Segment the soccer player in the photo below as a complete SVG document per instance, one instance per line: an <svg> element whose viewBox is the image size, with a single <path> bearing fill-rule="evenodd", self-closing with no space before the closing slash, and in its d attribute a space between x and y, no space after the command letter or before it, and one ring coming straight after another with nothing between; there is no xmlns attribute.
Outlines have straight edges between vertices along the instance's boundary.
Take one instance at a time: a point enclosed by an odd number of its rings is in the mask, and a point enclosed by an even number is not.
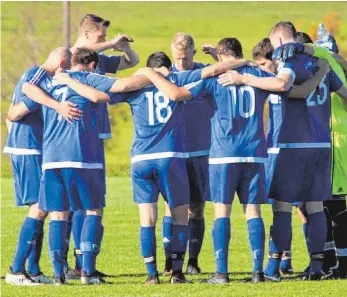
<svg viewBox="0 0 347 297"><path fill-rule="evenodd" d="M268 193L273 176L275 166L280 148L278 146L278 138L282 123L282 98L277 95L271 94L268 99L269 105L269 116L267 142L268 147L267 151L268 153L268 158L265 164L266 185L267 193ZM253 58L257 65L263 70L274 74L276 70L276 64L271 60L273 52L273 48L269 38L264 38L253 48L252 53ZM319 70L312 78L306 81L299 86L294 86L291 93L288 95L291 97L305 97L306 92L303 94L293 93L294 89L301 89L305 92L309 91L310 92L316 88L326 73L327 74L331 69L327 63L321 63L325 60L320 60L317 62L322 64ZM284 251L281 259L280 272L283 274L292 274L293 272L291 261L291 248L290 250ZM297 210L303 224L303 229L306 241L307 243L307 220L298 207Z"/></svg>
<svg viewBox="0 0 347 297"><path fill-rule="evenodd" d="M265 137L262 124L264 104L269 93L249 87L230 87L226 88L217 83L217 78L210 78L198 83L188 91L183 88L178 89L178 94L182 93L183 99L198 91L205 89L212 93L216 106L216 110L212 118L212 130L209 163L210 193L214 207L215 219L212 233L216 260L216 273L207 282L213 284L221 284L229 282L228 273L228 252L230 237L230 220L231 206L235 191L237 192L241 203L243 204L248 226L253 262L253 271L252 278L253 282L265 281L262 270L264 249L265 233L263 222L261 218L259 204L266 202L264 163L266 159L266 150ZM243 57L241 43L235 38L224 38L217 45L218 61L237 61ZM256 68L245 66L237 70L259 76L267 76L271 75ZM175 85L172 84L166 88L159 89L168 96L173 96L170 89ZM158 87L157 80L149 77Z"/></svg>
<svg viewBox="0 0 347 297"><path fill-rule="evenodd" d="M346 146L345 139L347 132L344 122L346 115L343 103L337 94L333 93L331 102L332 114L332 157L332 200L324 203L324 208L326 215L328 227L328 232L325 247L323 267L323 271L329 274L331 268L333 272L332 277L342 278L346 278L347 274L347 240L345 236L345 232L347 224L346 207L346 194L343 192L346 187L347 173L345 157ZM329 48L325 49L321 47L311 45L313 42L308 35L303 32L298 32L295 38L296 42L305 43L305 46L298 45L304 52L317 57L326 59L346 87L346 77L342 67L344 65L342 57L337 56L337 52L333 53L329 52L331 44L328 44ZM291 52L294 54L296 49L294 44L287 47L295 47L290 50L288 49L287 53ZM337 269L333 269L336 265L336 256L339 263ZM337 45L331 48L337 49ZM340 66L338 61L342 62Z"/></svg>
<svg viewBox="0 0 347 297"><path fill-rule="evenodd" d="M100 74L110 73L115 74L117 71L127 69L136 66L139 61L138 55L131 47L129 43L134 40L126 34L119 34L112 40L106 41L107 31L110 25L110 21L106 20L99 16L94 14L88 14L83 17L80 23L77 40L70 50L73 52L80 47L86 47L99 53L99 65L97 72ZM84 217L82 210L73 213L72 221L69 225L69 230L72 230L75 245L74 252L76 259L75 270L69 268L66 260L65 267L66 275L68 279L79 279L81 273L82 263L82 256L80 248L81 238L81 234ZM111 128L107 108L107 104L98 104L97 109L99 115L98 120L100 128L99 136L102 147L104 146L103 141L112 137ZM109 49L111 49L125 53L121 56L110 56L102 54L102 52ZM105 191L106 189L106 178L104 154L103 152L104 173L105 181ZM97 271L101 277L106 277L104 273ZM68 232L68 238L70 238L70 232ZM100 236L103 237L103 230Z"/></svg>
<svg viewBox="0 0 347 297"><path fill-rule="evenodd" d="M29 286L36 285L40 283L49 284L54 283L41 272L39 264L41 254L43 237L44 233L43 228L47 212L38 208L38 203L41 174L43 124L41 111L35 103L23 94L22 87L24 83L29 82L35 85L39 84L47 72L51 74L58 68L65 68L69 66L70 62L71 53L62 47L53 52L41 66L36 66L31 68L24 73L16 86L13 96L13 100L9 110L7 122L11 126L9 130L9 135L3 152L10 154L13 169L16 201L17 206L29 206L29 212L22 225L14 258L9 271L6 275L5 281L9 284L23 286ZM52 100L49 101L50 107L63 116L68 120L73 119L73 115L76 109L69 104L59 103ZM25 267L26 260L28 264L27 271Z"/></svg>
<svg viewBox="0 0 347 297"><path fill-rule="evenodd" d="M153 86L149 86L140 91L111 98L111 105L124 101L131 105L135 130L135 136L131 153L132 172L134 199L138 204L140 215L140 238L141 250L146 266L148 274L146 284L159 284L156 262L156 249L155 228L157 217L157 203L160 192L169 205L173 220L172 233L172 266L173 270L170 282L174 284L187 283L182 270L188 239L188 215L189 189L187 171L185 160L188 156L186 134L184 124L183 103L175 102L176 98L166 97ZM180 85L224 72L233 67L245 64L246 61L216 64L203 69L179 73L169 73L171 61L164 52L158 52L151 55L147 61L147 66L154 68L163 67L157 70L161 72L169 79Z"/></svg>
<svg viewBox="0 0 347 297"><path fill-rule="evenodd" d="M283 100L283 122L278 141L280 150L270 191L270 196L276 199L273 208L274 214L273 225L270 232L271 238L269 252L269 261L266 271L267 279L275 281L280 281L279 270L280 260L284 250L288 250L289 246L291 230L291 201L304 201L308 214L308 234L309 240L308 245L311 258L309 280L321 280L322 261L324 254L324 245L326 233L326 224L322 201L330 199L330 148L331 144L329 123L330 115L330 91L336 91L344 98L346 90L338 78L332 70L319 85L319 89L305 98ZM279 63L277 76L272 78L259 78L233 73L233 83L245 84L272 91L287 91L295 82L299 84L312 75L316 69L316 59L301 54L296 56L284 63ZM273 26L270 32L270 40L275 49L284 44L294 42L296 30L293 24L289 22L279 22ZM290 184L290 189L286 186Z"/></svg>
<svg viewBox="0 0 347 297"><path fill-rule="evenodd" d="M189 180L190 197L189 210L189 242L188 246L189 254L189 258L186 271L187 274L197 274L201 272L198 262L198 257L202 246L205 229L204 211L205 201L209 194L208 179L208 156L210 144L210 119L213 113L213 102L208 94L201 94L197 100L192 100L185 102L184 109L185 128L187 133L189 156L186 160L187 171ZM179 32L172 38L171 45L171 52L173 60L172 71L177 72L200 69L207 65L193 61L196 52L194 38L187 33ZM172 219L169 206L165 202L165 214L162 224L162 234L166 260L165 264L164 275L171 275L172 269L171 249L172 227ZM199 113L199 117L195 116Z"/></svg>
<svg viewBox="0 0 347 297"><path fill-rule="evenodd" d="M51 109L43 107L43 117L46 122L43 140L43 174L39 198L40 208L50 212L51 219L49 231L49 250L54 269L54 280L56 284L65 284L64 263L66 248L66 240L68 225L68 218L69 210L75 211L79 209L85 210L86 214L83 224L81 239L81 250L83 258L83 267L81 279L82 284L98 284L106 282L99 275L95 267L95 260L100 248L102 230L101 219L102 209L105 205L103 174L102 151L98 135L99 131L97 121L98 116L95 104L71 90L65 85L47 77L38 85L58 101L74 101L83 112L83 117L71 126L67 124ZM94 51L82 48L76 50L72 58L72 71L70 75L81 82L98 90L91 89L84 93L87 98L91 92L96 91L95 102L109 102L109 96L103 92L123 90L116 87L120 84L115 80L99 74L88 73L88 71L94 71L98 64L98 56ZM36 93L37 87L30 84L23 84L23 91L37 102L39 97ZM56 150L60 146L64 146L65 150Z"/></svg>

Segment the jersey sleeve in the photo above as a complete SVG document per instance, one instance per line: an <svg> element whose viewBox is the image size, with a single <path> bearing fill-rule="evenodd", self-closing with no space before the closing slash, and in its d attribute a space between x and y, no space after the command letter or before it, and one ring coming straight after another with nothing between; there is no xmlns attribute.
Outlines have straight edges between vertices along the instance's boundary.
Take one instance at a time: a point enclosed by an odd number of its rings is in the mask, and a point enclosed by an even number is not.
<svg viewBox="0 0 347 297"><path fill-rule="evenodd" d="M86 77L86 83L87 85L97 89L100 91L104 92L108 92L116 80L115 78L111 78L104 75L102 75L95 73L88 73Z"/></svg>
<svg viewBox="0 0 347 297"><path fill-rule="evenodd" d="M278 66L278 73L277 75L285 74L289 74L293 79L294 81L296 77L295 71L295 68L294 63L288 62L280 62Z"/></svg>
<svg viewBox="0 0 347 297"><path fill-rule="evenodd" d="M217 79L216 77L213 77L206 79L195 82L185 85L183 86L188 89L192 95L194 99L197 98L198 98L198 96L202 91L206 90L213 95L214 94L215 84Z"/></svg>
<svg viewBox="0 0 347 297"><path fill-rule="evenodd" d="M332 69L329 73L329 88L330 92L334 92L340 89L343 85L343 83Z"/></svg>
<svg viewBox="0 0 347 297"><path fill-rule="evenodd" d="M30 83L36 86L39 86L42 80L47 76L47 72L42 68L40 67L36 67L34 68L29 70L22 78L22 82L23 84L26 82ZM26 96L22 96L24 97L21 97L21 101L25 104L28 109L28 110L32 111L36 110L40 108L40 104L32 100Z"/></svg>
<svg viewBox="0 0 347 297"><path fill-rule="evenodd" d="M108 94L110 98L110 105L114 105L119 103L127 101L128 98L131 97L131 93L135 93L134 92L130 92L128 93L108 93Z"/></svg>
<svg viewBox="0 0 347 297"><path fill-rule="evenodd" d="M176 78L175 76L176 81L176 85L181 86L179 87L201 80L202 69L196 69L198 70L186 71L176 73Z"/></svg>
<svg viewBox="0 0 347 297"><path fill-rule="evenodd" d="M101 70L105 73L111 73L115 74L117 71L120 63L121 57L122 56L108 56L103 54L99 54L100 66Z"/></svg>

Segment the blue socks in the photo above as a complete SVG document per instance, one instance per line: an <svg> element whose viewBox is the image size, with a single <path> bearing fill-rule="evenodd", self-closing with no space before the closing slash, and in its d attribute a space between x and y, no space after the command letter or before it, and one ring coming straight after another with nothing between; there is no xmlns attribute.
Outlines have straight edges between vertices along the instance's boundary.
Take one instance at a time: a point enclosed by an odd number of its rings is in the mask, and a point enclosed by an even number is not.
<svg viewBox="0 0 347 297"><path fill-rule="evenodd" d="M247 221L248 228L248 232L249 240L252 252L253 267L253 271L262 271L263 269L264 252L265 248L264 249L265 243L265 230L263 220L260 218L255 218Z"/></svg>
<svg viewBox="0 0 347 297"><path fill-rule="evenodd" d="M64 270L63 272L64 264L64 257L66 249L66 240L68 228L68 221L52 220L49 224L49 234L48 238L49 252L51 260L53 265L54 271L54 278L64 277Z"/></svg>
<svg viewBox="0 0 347 297"><path fill-rule="evenodd" d="M308 247L311 259L310 266L310 273L321 273L324 256L324 247L327 234L327 227L325 213L322 211L308 215L308 236L309 240L308 243Z"/></svg>
<svg viewBox="0 0 347 297"><path fill-rule="evenodd" d="M81 237L81 244L80 248L82 253L83 259L83 271L88 275L92 274L96 269L96 257L99 251L98 239L101 228L101 217L93 215L86 215L84 221Z"/></svg>
<svg viewBox="0 0 347 297"><path fill-rule="evenodd" d="M214 249L214 252L216 260L216 272L225 274L228 273L228 256L229 244L231 235L230 218L217 218L214 222L212 233Z"/></svg>
<svg viewBox="0 0 347 297"><path fill-rule="evenodd" d="M194 219L189 219L189 259L197 259L200 253L203 241L205 230L205 221L204 219L200 220Z"/></svg>
<svg viewBox="0 0 347 297"><path fill-rule="evenodd" d="M156 241L155 226L151 227L141 227L140 230L140 237L141 253L143 258L149 275L153 276L157 275L156 254Z"/></svg>
<svg viewBox="0 0 347 297"><path fill-rule="evenodd" d="M279 270L282 256L283 252L290 249L291 243L291 237L292 231L291 224L292 212L274 212L273 217L273 225L270 229L269 252L269 260L266 268L265 273L270 276L275 276L279 274Z"/></svg>
<svg viewBox="0 0 347 297"><path fill-rule="evenodd" d="M28 263L28 268L27 270L30 275L34 275L35 276L39 274L40 272L39 262L40 260L42 248L44 233L43 227L44 225L44 221L38 220L36 228L36 242L32 249L30 253L27 261Z"/></svg>
<svg viewBox="0 0 347 297"><path fill-rule="evenodd" d="M69 248L71 233L72 223L70 219L71 218L69 218L67 230L66 244L66 248L64 258L64 267L69 267L68 262L68 256Z"/></svg>
<svg viewBox="0 0 347 297"><path fill-rule="evenodd" d="M73 213L72 222L72 232L74 241L74 245L75 249L74 248L74 253L76 260L75 269L82 269L83 265L83 259L82 254L80 249L81 239L81 235L85 216L83 210L78 210Z"/></svg>
<svg viewBox="0 0 347 297"><path fill-rule="evenodd" d="M172 217L166 216L164 216L162 223L162 235L164 248L166 260L172 257L172 231L173 221Z"/></svg>
<svg viewBox="0 0 347 297"><path fill-rule="evenodd" d="M182 270L183 264L188 242L189 230L189 229L188 225L172 225L172 262L173 274L182 272Z"/></svg>
<svg viewBox="0 0 347 297"><path fill-rule="evenodd" d="M25 272L25 262L29 255L29 254L34 247L36 243L36 239L38 238L38 232L40 221L29 217L26 217L21 228L17 245L17 247L11 267L11 268L14 273Z"/></svg>

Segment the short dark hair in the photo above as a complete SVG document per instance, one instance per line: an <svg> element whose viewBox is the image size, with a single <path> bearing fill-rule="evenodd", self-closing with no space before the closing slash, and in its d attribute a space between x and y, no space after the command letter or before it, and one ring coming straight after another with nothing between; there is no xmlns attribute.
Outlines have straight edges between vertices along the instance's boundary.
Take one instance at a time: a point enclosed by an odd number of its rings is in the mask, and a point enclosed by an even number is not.
<svg viewBox="0 0 347 297"><path fill-rule="evenodd" d="M108 20L103 19L103 18L98 16L94 14L88 14L84 16L80 23L79 30L79 34L81 34L84 30L97 31L101 29L103 27L108 28L110 25L110 21Z"/></svg>
<svg viewBox="0 0 347 297"><path fill-rule="evenodd" d="M221 40L220 40L217 45L216 48L217 54L224 55L232 56L236 58L241 58L243 57L242 48L241 44L239 40L235 38L225 38Z"/></svg>
<svg viewBox="0 0 347 297"><path fill-rule="evenodd" d="M271 28L270 35L275 33L276 31L281 30L283 31L283 35L288 38L294 38L296 33L296 29L293 23L289 21L282 21L277 23Z"/></svg>
<svg viewBox="0 0 347 297"><path fill-rule="evenodd" d="M297 32L295 35L295 41L301 43L313 43L313 42L309 35L304 32Z"/></svg>
<svg viewBox="0 0 347 297"><path fill-rule="evenodd" d="M169 70L172 64L171 59L163 52L161 50L150 55L147 60L146 65L147 67L154 68L167 67Z"/></svg>
<svg viewBox="0 0 347 297"><path fill-rule="evenodd" d="M252 55L253 59L257 59L259 57L264 57L265 59L272 60L272 54L274 50L269 38L263 38L252 50Z"/></svg>
<svg viewBox="0 0 347 297"><path fill-rule="evenodd" d="M82 65L87 65L91 63L91 62L95 62L95 68L98 66L99 62L99 58L96 52L90 49L86 48L77 48L73 54L72 57L71 61L73 66L81 64Z"/></svg>

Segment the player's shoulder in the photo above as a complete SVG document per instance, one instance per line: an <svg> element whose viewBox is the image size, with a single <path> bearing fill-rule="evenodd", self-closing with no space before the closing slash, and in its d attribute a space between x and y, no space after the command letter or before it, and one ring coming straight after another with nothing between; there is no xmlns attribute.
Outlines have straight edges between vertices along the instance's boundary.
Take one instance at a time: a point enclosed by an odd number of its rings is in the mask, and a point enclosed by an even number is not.
<svg viewBox="0 0 347 297"><path fill-rule="evenodd" d="M247 66L243 66L239 68L238 67L238 71L243 74L248 74L259 77L274 77L276 76L272 73L262 70L259 68L254 66L250 66L246 65Z"/></svg>
<svg viewBox="0 0 347 297"><path fill-rule="evenodd" d="M41 79L46 75L46 71L41 67L39 66L33 66L25 71L21 77L21 79L20 80L24 82L27 81L31 81L29 82L35 83L35 81L39 81Z"/></svg>

